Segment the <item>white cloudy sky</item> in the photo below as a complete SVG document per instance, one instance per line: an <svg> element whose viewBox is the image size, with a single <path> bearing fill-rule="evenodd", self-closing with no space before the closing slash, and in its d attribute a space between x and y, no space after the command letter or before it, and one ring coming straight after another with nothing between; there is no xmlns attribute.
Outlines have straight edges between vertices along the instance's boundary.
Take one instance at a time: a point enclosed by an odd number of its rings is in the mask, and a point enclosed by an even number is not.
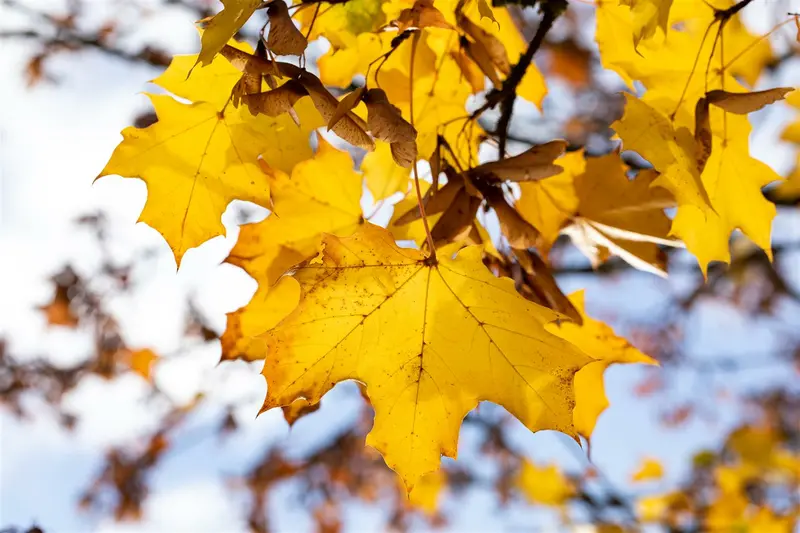
<svg viewBox="0 0 800 533"><path fill-rule="evenodd" d="M165 353L177 349L185 295L192 293L217 328L224 324L224 313L246 303L255 286L239 269L219 264L235 240L237 230L228 212L229 234L187 254L184 266L176 274L170 252L154 230L134 223L145 200L145 186L138 181L110 178L91 184L120 138L118 133L147 103L139 93L158 72L88 52L50 62L49 69L59 83L26 88L21 74L34 48L28 43L0 42L0 102L0 334L10 339L15 352L30 358L46 350L65 365L85 357L87 346L77 333L48 330L34 308L51 296L45 280L67 261L89 273L99 259L87 236L76 232L69 222L77 215L101 208L111 217L114 254L122 260L154 248L158 253L136 274L140 287L135 297L114 302L132 345L149 345ZM123 443L151 428L156 407L144 399L147 388L135 374L110 382L89 378L65 400L69 408L82 415L82 423L69 435L46 416L22 422L0 412L0 526L39 523L48 531L245 531L242 496L230 490L222 476L236 474L260 456L266 443L280 441L301 449L314 445L327 428L334 428L355 416L358 401L350 387L338 387L324 403L323 414L302 422L289 434L278 412L253 418L263 398L263 380L256 367L239 364L216 367L218 354L213 346L159 366L155 380L176 400L189 400L197 390L211 390L211 406L243 398L240 434L222 444L213 440L193 441L219 414L212 406L192 418L162 469L157 474L142 524L120 525L76 510L76 497L96 472L106 446ZM632 397L629 390L642 370L635 368L613 368L606 377L613 408L602 417L594 438L593 459L621 486L644 454L665 459L671 479L679 477L688 452L712 444L736 419L726 411L714 426L692 421L682 432L665 434L653 419L653 406ZM702 306L686 335L691 352L733 355L767 350L778 341L766 325L751 323L746 317L712 306ZM678 277L670 283L642 273L625 279L625 284L590 285L587 296L591 312L623 320L657 308L664 290L680 290L685 283ZM187 12L175 7L143 27L133 29L129 43L156 41L179 54L196 51L197 37ZM760 134L753 139L754 153L783 173L791 166L792 150L776 142L776 131L793 117L786 107L779 105L758 116ZM514 437L517 445L538 460L553 458L574 466L576 460L565 448L562 436L547 432L532 435L520 430ZM457 513L453 530L482 529L491 523L492 496L485 492L468 496L469 513ZM286 490L285 501L272 501L280 531L306 531L311 526L291 504L291 490ZM788 378L774 368L725 377L738 387L758 387ZM776 238L800 239L800 218L788 215L776 221ZM382 518L379 512L353 509L359 530L374 529ZM111 10L127 9L115 0L94 0L92 15L101 20ZM0 7L0 26L9 27L24 22ZM799 67L773 84L800 85ZM567 290L585 287L591 280L577 277L562 280ZM688 373L678 394L690 393L696 383ZM529 514L508 517L509 527L528 523ZM800 11L798 1L783 0L787 11ZM753 20L758 27L770 27L766 20ZM40 6L51 6L55 0L38 0Z"/></svg>

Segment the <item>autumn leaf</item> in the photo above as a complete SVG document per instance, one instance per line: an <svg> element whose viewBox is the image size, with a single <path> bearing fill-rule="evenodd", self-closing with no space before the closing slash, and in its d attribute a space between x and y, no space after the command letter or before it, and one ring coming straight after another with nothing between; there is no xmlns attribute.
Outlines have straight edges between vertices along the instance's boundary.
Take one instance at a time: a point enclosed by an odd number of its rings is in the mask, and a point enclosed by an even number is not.
<svg viewBox="0 0 800 533"><path fill-rule="evenodd" d="M576 486L561 471L555 464L544 466L539 466L525 459L516 480L517 485L528 500L533 503L558 507L562 505L576 493Z"/></svg>
<svg viewBox="0 0 800 533"><path fill-rule="evenodd" d="M660 461L652 458L644 458L635 473L631 476L631 480L635 482L641 482L657 480L661 479L664 474L664 470Z"/></svg>
<svg viewBox="0 0 800 533"><path fill-rule="evenodd" d="M559 234L563 232L568 235L579 249L589 258L594 266L598 266L610 255L618 256L636 268L661 275L665 274L664 256L657 245L678 246L682 244L669 238L670 222L663 210L674 205L674 200L666 191L654 185L658 175L651 171L642 171L632 180L626 176L627 169L617 152L600 157L585 157L581 150L566 155L555 162L565 169L561 174L534 182L520 184L521 196L517 204L520 214L541 231L542 250L546 253Z"/></svg>
<svg viewBox="0 0 800 533"><path fill-rule="evenodd" d="M166 95L149 95L159 119L156 123L144 129L129 127L122 131L123 140L97 178L115 174L143 179L148 186L148 198L139 220L159 231L172 249L178 266L186 251L216 236L226 234L220 218L230 202L235 199L250 201L265 207L269 207L269 184L258 164L259 155L272 167L289 172L294 165L310 156L308 136L316 121L308 106L299 111L305 117L303 129L298 128L288 116L272 118L262 116L254 117L245 109L236 109L231 106L220 112L215 105L205 102L183 104Z"/></svg>
<svg viewBox="0 0 800 533"><path fill-rule="evenodd" d="M289 284L271 288L288 268L314 255L323 233L345 236L353 233L363 221L360 204L362 177L353 170L353 161L349 154L336 149L319 137L319 147L313 158L297 164L292 171L291 177L278 170L266 168L266 175L273 192L272 213L263 221L243 226L236 244L225 261L240 267L259 282L259 288L248 305L228 315L227 327L221 339L223 359L243 358L249 360L264 359L264 342L253 338L276 324L293 310L300 294Z"/></svg>
<svg viewBox="0 0 800 533"><path fill-rule="evenodd" d="M630 12L631 20L633 27L633 36L634 48L638 47L639 42L643 39L651 38L655 33L656 29L660 27L665 34L667 33L670 9L674 0L621 0L619 4L630 6Z"/></svg>
<svg viewBox="0 0 800 533"><path fill-rule="evenodd" d="M220 0L224 6L222 11L218 13L211 19L201 37L201 51L196 61L204 66L209 64L225 45L243 26L261 4L261 0Z"/></svg>
<svg viewBox="0 0 800 533"><path fill-rule="evenodd" d="M202 68L192 69L198 60L198 54L174 56L168 68L151 82L170 92L174 95L192 102L209 102L222 109L231 97L231 92L243 74L223 57L218 55L208 64ZM246 43L230 40L227 44L237 49L249 54L253 53L252 47Z"/></svg>
<svg viewBox="0 0 800 533"><path fill-rule="evenodd" d="M125 350L123 354L126 363L132 371L141 376L145 381L152 381L152 372L154 365L159 361L160 356L150 349L141 349L137 350Z"/></svg>
<svg viewBox="0 0 800 533"><path fill-rule="evenodd" d="M693 205L705 214L710 206L710 200L699 175L694 156L694 139L688 128L678 128L663 113L632 95L626 94L625 113L621 119L615 122L611 126L623 140L623 149L636 151L648 160L661 175L652 184L669 190L676 199L679 205Z"/></svg>
<svg viewBox="0 0 800 533"><path fill-rule="evenodd" d="M397 192L407 192L409 185L410 169L399 166L393 159L389 145L385 143L378 143L375 150L365 155L361 165L361 170L363 171L367 187L376 202L387 198Z"/></svg>
<svg viewBox="0 0 800 533"><path fill-rule="evenodd" d="M301 397L316 402L339 381L354 379L363 383L375 412L375 422L366 443L378 450L411 490L422 476L437 469L441 455L455 457L461 419L482 400L493 401L505 407L531 430L556 429L574 436L572 380L575 372L592 360L543 328L559 315L519 297L511 281L494 278L480 261L480 247L463 249L455 258L441 257L434 265L419 251L398 248L386 230L367 224L350 238L325 237L321 256L297 268L293 276L282 278L279 284L299 285L303 293L300 304L293 313L265 335L270 353L263 368L269 390L262 410L289 404Z"/></svg>
<svg viewBox="0 0 800 533"><path fill-rule="evenodd" d="M609 405L605 392L603 376L605 371L612 363L640 363L658 365L657 361L639 351L625 339L616 335L611 327L586 315L583 291L577 291L568 297L583 317L583 324L579 325L569 322L562 322L558 324L547 324L546 329L568 341L596 360L579 371L575 378L575 392L576 404L574 412L574 425L577 431L587 439L591 437L598 418Z"/></svg>

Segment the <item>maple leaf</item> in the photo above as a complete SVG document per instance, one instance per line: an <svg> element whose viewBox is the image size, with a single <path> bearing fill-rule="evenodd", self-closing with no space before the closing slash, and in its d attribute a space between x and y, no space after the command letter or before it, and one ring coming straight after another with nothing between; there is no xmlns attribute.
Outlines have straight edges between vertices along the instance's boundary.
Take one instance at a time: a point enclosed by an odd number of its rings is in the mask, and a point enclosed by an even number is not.
<svg viewBox="0 0 800 533"><path fill-rule="evenodd" d="M289 172L293 166L311 155L308 139L311 130L320 123L310 103L298 107L303 120L303 128L298 128L288 116L273 118L263 116L253 117L247 110L228 107L221 113L215 105L205 102L183 104L166 95L149 95L158 117L157 123L143 129L129 127L122 131L123 140L97 178L117 174L121 176L141 178L147 184L148 198L139 220L159 231L173 250L178 266L187 250L226 232L220 218L230 202L236 198L269 207L269 185L258 165L259 155L271 166Z"/></svg>
<svg viewBox="0 0 800 533"><path fill-rule="evenodd" d="M285 284L272 290L272 286L288 268L314 255L318 248L322 233L345 236L354 232L363 221L360 200L362 189L362 177L353 170L353 161L349 154L336 149L320 137L318 149L314 157L295 165L291 177L278 170L265 168L273 194L272 213L263 221L243 226L236 244L225 262L241 267L259 283L258 290L248 305L228 315L227 327L221 338L223 359L243 358L253 360L265 358L263 342L252 338L270 328L294 309L300 293L288 289L292 286Z"/></svg>
<svg viewBox="0 0 800 533"><path fill-rule="evenodd" d="M583 318L583 324L579 325L569 322L563 322L559 324L547 324L546 329L568 341L596 360L590 364L580 369L575 378L575 390L576 404L574 412L574 426L579 433L588 439L591 437L598 418L609 405L605 392L603 376L605 371L612 363L640 363L658 365L658 362L638 350L625 339L616 335L611 327L604 323L591 318L585 313L584 292L578 291L569 295L569 299Z"/></svg>
<svg viewBox="0 0 800 533"><path fill-rule="evenodd" d="M633 36L634 48L638 47L639 42L654 35L659 26L666 35L668 25L670 9L674 0L621 0L619 5L627 5L630 9L631 23L633 27Z"/></svg>
<svg viewBox="0 0 800 533"><path fill-rule="evenodd" d="M201 37L201 51L195 62L204 66L209 64L225 45L242 27L262 3L262 0L221 0L224 7L222 11L218 13L210 20Z"/></svg>
<svg viewBox="0 0 800 533"><path fill-rule="evenodd" d="M213 60L203 68L193 69L198 60L198 54L174 56L167 69L151 82L167 90L176 96L186 99L191 102L198 102L202 101L214 104L221 110L231 97L231 92L243 74L227 60L220 56L214 56ZM246 53L253 54L253 49L249 44L230 40L227 44Z"/></svg>
<svg viewBox="0 0 800 533"><path fill-rule="evenodd" d="M600 157L585 158L582 150L568 154L555 162L565 169L561 174L537 181L520 184L521 196L517 204L520 214L541 232L541 249L546 254L560 233L566 233L596 267L610 254L618 256L638 269L652 272L660 275L664 275L664 257L657 245L679 246L679 242L669 239L670 222L662 209L673 206L674 201L666 191L653 185L657 177L653 171L642 171L633 179L628 179L625 166L617 152Z"/></svg>
<svg viewBox="0 0 800 533"><path fill-rule="evenodd" d="M300 285L303 298L293 313L265 335L270 355L263 366L268 388L262 411L303 398L315 403L339 381L353 379L366 384L366 393L375 411L374 427L367 437L367 444L377 449L410 490L422 476L437 469L441 454L455 458L459 428L465 415L484 399L504 406L531 430L554 429L575 436L572 420L574 373L592 360L565 341L546 331L544 325L560 317L555 312L522 299L508 279L497 279L482 265L480 247L465 248L453 259L443 257L434 265L419 251L398 248L387 230L366 224L350 238L324 237L321 256L297 268L293 276L281 278L280 284Z"/></svg>
<svg viewBox="0 0 800 533"><path fill-rule="evenodd" d="M705 213L710 205L710 200L701 180L694 155L694 138L687 127L679 128L664 114L647 103L632 95L625 93L625 115L611 125L623 141L623 147L628 150L634 150L650 162L661 175L652 183L670 191L680 205L693 205Z"/></svg>
<svg viewBox="0 0 800 533"><path fill-rule="evenodd" d="M397 192L407 192L409 185L410 169L399 166L393 160L389 144L385 143L379 143L374 151L367 154L362 161L361 168L364 174L366 185L376 202L387 198Z"/></svg>
<svg viewBox="0 0 800 533"><path fill-rule="evenodd" d="M602 0L597 6L595 39L600 50L600 59L603 66L618 73L629 88L634 89L633 80L638 80L648 89L669 95L676 107L683 94L683 105L692 106L706 90L723 88L742 87L736 78L741 77L747 84L754 84L765 67L774 58L769 43L749 33L737 15L727 21L719 40L713 39L718 27L711 28L711 36L703 40L704 35L714 21L714 11L705 7L699 10L693 2L675 2L670 11L669 26L673 28L667 39L659 35L639 42L637 48L629 37L634 30L629 7L612 0ZM709 3L720 9L733 5L732 0L714 0ZM717 66L726 64L724 77ZM705 64L714 65L706 73Z"/></svg>
<svg viewBox="0 0 800 533"><path fill-rule="evenodd" d="M646 103L628 95L625 116L612 125L623 140L623 148L637 150L663 174L653 182L670 190L676 197L678 208L670 233L680 238L697 259L704 274L710 261L730 262L729 239L734 229L739 229L770 256L771 223L776 213L775 206L764 198L761 189L768 184L781 179L769 166L751 157L749 153L749 136L751 128L746 116L727 113L712 106L709 119L712 139L712 149L700 175L701 185L696 187L697 165L692 161L690 126L695 120L687 112L679 112L671 122L664 113L672 104L666 100L650 100L645 95ZM699 189L706 193L710 209L696 200Z"/></svg>

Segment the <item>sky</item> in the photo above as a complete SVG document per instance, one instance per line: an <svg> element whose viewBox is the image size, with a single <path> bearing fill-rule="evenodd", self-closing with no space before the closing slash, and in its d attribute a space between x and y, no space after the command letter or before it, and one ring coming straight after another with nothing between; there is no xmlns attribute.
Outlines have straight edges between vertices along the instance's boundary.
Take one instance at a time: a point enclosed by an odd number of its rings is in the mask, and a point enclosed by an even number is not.
<svg viewBox="0 0 800 533"><path fill-rule="evenodd" d="M48 63L48 70L58 82L26 87L21 73L35 46L0 40L0 102L0 326L0 335L10 339L15 354L30 358L45 352L65 366L82 359L90 348L82 333L49 329L36 309L52 296L47 278L68 262L87 274L98 266L99 256L88 235L70 225L75 216L102 209L111 221L110 249L121 262L149 251L153 255L133 274L140 287L134 295L113 301L130 346L149 346L164 353L178 350L186 296L191 294L215 329L222 330L227 313L248 302L256 283L234 266L220 264L238 236L232 208L223 218L229 233L189 252L178 272L167 246L153 229L135 223L147 195L142 181L112 177L92 183L120 139L119 131L148 106L142 92L158 70L110 59L96 52L81 52ZM231 490L225 481L259 458L266 443L279 442L294 450L312 449L324 435L357 417L360 401L352 383L341 385L324 398L322 412L299 422L290 432L279 410L254 418L263 400L264 384L258 364L237 363L218 366L218 347L215 343L184 356L166 360L156 368L155 381L175 401L189 401L198 390L208 390L211 401L181 429L174 449L157 473L141 524L122 524L76 509L77 498L98 470L106 447L124 443L152 429L156 413L165 408L146 399L148 386L133 373L110 382L91 376L66 398L66 406L83 417L74 433L67 433L32 399L29 407L43 415L23 422L0 410L0 526L40 524L48 531L147 532L245 532L243 493ZM634 397L631 390L644 371L638 366L617 366L605 375L612 407L601 418L593 440L592 460L622 487L643 456L655 456L667 464L667 483L686 474L686 458L695 450L716 444L720 436L737 422L735 413L722 410L714 425L694 420L678 432L665 433L653 416L653 405ZM667 281L643 273L627 276L622 283L598 283L583 275L560 279L565 292L586 288L589 313L613 324L659 309L665 291L681 292L689 283L680 273ZM690 353L732 356L781 348L772 324L754 324L749 318L719 306L702 305L686 335ZM197 52L198 40L189 15L176 6L143 27L130 28L129 44L154 41L177 53ZM795 116L780 104L754 118L759 133L752 138L753 153L783 174L792 166L793 149L776 141L778 131ZM515 445L537 461L555 460L569 467L581 464L567 437L549 431L531 434L520 426L512 433ZM446 500L453 515L452 531L479 530L496 526L492 512L499 504L490 492L477 490L458 503ZM308 531L312 525L294 503L291 486L271 502L278 531ZM225 442L195 438L215 423L226 401L241 400L237 416L242 430ZM795 379L778 368L765 368L723 378L741 391ZM350 530L375 530L384 518L379 509L349 508L358 526ZM775 221L774 239L800 239L800 216L787 215ZM517 508L504 517L503 528L510 531L531 523L531 511ZM92 15L102 19L110 10L129 9L112 0L94 0ZM464 430L461 441L462 461L474 460L476 436ZM688 372L674 395L695 394L700 383ZM770 80L771 85L800 85L800 66L786 79ZM11 27L20 21L0 7L0 26ZM800 255L790 258L795 286L800 286ZM785 1L788 10L800 11L800 2ZM751 22L755 27L770 27L756 15ZM786 328L798 327L789 317Z"/></svg>

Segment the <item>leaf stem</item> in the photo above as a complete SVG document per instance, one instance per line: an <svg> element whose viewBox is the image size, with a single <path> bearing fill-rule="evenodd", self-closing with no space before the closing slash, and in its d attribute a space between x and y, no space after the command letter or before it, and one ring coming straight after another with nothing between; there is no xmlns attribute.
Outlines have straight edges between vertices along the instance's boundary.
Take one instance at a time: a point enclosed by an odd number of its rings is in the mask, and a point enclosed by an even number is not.
<svg viewBox="0 0 800 533"><path fill-rule="evenodd" d="M421 193L416 158L412 165L417 200L420 214L425 231L428 245L430 251L429 260L436 262L436 251L426 215ZM421 33L417 30L412 37L412 46L409 70L409 110L410 124L414 127L414 65L416 52Z"/></svg>

